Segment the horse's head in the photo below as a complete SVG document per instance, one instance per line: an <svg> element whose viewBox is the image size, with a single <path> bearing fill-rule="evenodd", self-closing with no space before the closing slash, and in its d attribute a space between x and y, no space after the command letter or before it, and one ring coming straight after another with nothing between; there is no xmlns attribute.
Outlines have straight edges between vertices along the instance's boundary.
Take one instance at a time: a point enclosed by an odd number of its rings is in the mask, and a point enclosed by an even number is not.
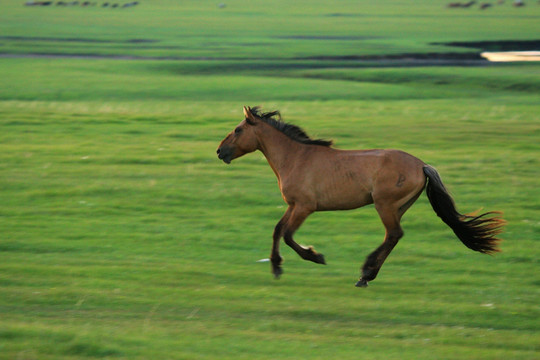
<svg viewBox="0 0 540 360"><path fill-rule="evenodd" d="M259 144L255 132L255 126L259 119L253 115L249 107L244 107L244 111L245 119L237 125L237 127L222 140L217 150L218 158L229 164L232 160L254 151L257 150Z"/></svg>

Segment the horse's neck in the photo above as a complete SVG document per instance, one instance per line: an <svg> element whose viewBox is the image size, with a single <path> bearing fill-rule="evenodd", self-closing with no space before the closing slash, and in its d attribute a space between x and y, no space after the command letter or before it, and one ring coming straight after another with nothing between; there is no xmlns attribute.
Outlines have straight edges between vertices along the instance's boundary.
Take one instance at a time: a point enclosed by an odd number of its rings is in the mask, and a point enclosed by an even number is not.
<svg viewBox="0 0 540 360"><path fill-rule="evenodd" d="M263 153L271 167L278 177L279 179L286 174L289 169L291 169L296 161L295 157L299 156L306 145L300 143L290 138L274 128L271 128L261 132L262 136L259 136L259 150Z"/></svg>

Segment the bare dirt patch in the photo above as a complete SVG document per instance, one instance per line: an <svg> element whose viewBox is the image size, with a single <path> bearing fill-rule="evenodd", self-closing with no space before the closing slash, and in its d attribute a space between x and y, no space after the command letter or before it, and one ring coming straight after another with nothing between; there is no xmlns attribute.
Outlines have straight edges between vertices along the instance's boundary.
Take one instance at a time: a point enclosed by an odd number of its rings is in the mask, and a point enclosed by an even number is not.
<svg viewBox="0 0 540 360"><path fill-rule="evenodd" d="M480 55L490 61L495 62L507 62L526 61L524 62L531 61L540 61L540 51L522 51L520 52L484 52Z"/></svg>

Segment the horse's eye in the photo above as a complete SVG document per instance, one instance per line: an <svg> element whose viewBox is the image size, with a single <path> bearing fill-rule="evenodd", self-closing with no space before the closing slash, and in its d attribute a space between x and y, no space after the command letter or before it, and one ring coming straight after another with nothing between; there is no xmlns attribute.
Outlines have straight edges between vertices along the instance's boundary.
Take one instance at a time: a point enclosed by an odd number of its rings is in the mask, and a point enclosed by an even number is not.
<svg viewBox="0 0 540 360"><path fill-rule="evenodd" d="M235 134L240 134L242 132L242 128L237 128L234 130Z"/></svg>

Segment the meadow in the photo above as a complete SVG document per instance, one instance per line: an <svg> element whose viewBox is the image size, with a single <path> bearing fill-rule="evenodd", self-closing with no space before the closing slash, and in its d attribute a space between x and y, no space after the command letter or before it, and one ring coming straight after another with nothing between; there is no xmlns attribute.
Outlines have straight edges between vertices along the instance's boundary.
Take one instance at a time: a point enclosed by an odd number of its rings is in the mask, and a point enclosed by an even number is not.
<svg viewBox="0 0 540 360"><path fill-rule="evenodd" d="M486 9L445 9L445 2L419 1L340 2L333 5L320 1L288 6L286 2L228 2L222 10L214 2L177 1L152 1L131 9L64 7L24 7L21 1L1 2L0 8L0 359L537 359L540 355L540 284L538 238L540 234L540 64L489 64L479 61L473 66L398 66L346 57L411 54L473 54L480 49L433 45L453 41L534 40L540 29L540 5L517 10L509 5ZM399 148L438 168L462 212L500 209L508 222L499 254L490 256L474 253L462 245L434 213L424 194L403 219L404 236L368 289L354 288L363 259L383 240L384 230L372 205L355 211L315 213L295 235L299 243L312 245L326 256L327 266L305 262L283 243L284 275L274 281L267 261L273 228L285 210L273 172L259 152L225 165L214 154L220 140L242 120L242 105L281 110L284 120L302 126L311 136L333 139L337 148Z"/></svg>

